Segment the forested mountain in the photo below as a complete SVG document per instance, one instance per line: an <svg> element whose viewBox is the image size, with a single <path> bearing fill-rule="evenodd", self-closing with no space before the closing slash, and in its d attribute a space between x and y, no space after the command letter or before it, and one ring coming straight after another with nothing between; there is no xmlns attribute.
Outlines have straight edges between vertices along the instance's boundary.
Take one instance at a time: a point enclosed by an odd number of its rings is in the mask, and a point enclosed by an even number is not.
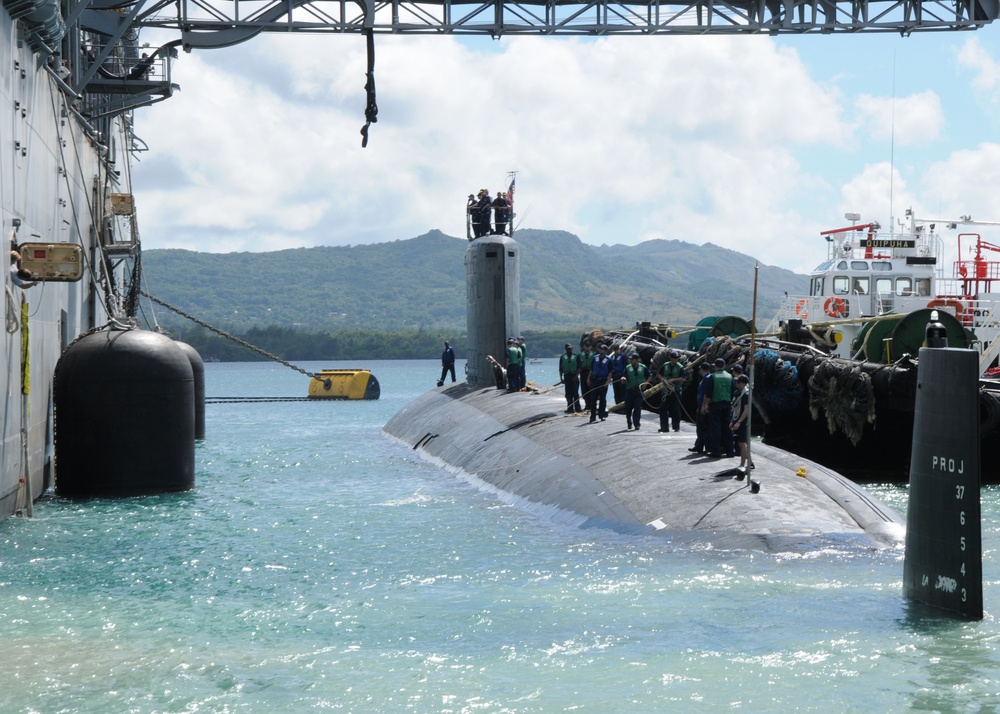
<svg viewBox="0 0 1000 714"><path fill-rule="evenodd" d="M212 254L178 250L148 250L143 252L144 287L152 295L222 329L235 332L272 327L309 332L338 333L354 329L396 332L413 331L464 331L466 317L464 256L468 242L433 230L417 238L370 245L307 248L261 253ZM691 325L703 316L732 314L750 318L755 259L714 245L658 240L634 246L589 246L568 232L525 229L518 232L521 278L521 325L523 330L570 330L632 326L638 320ZM760 266L757 316L764 322L775 312L785 292L804 293L807 288L807 278L779 268ZM186 320L157 307L156 320L164 326L187 327Z"/></svg>

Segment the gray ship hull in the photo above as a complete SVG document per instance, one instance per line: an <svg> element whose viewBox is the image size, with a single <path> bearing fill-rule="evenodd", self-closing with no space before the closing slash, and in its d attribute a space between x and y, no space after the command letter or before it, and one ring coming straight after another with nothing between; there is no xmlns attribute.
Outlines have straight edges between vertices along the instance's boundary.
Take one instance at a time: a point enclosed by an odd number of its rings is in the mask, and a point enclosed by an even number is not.
<svg viewBox="0 0 1000 714"><path fill-rule="evenodd" d="M0 154L0 219L7 246L26 243L75 243L83 247L85 269L83 279L76 282L44 282L25 290L14 285L5 263L4 277L5 325L0 386L3 394L2 437L0 444L0 519L19 510L30 510L30 504L50 483L53 471L53 375L62 349L81 333L107 320L101 291L95 288L94 279L102 273L96 245L108 190L116 180L100 157L101 150L75 117L67 95L59 90L54 78L43 68L46 61L19 37L19 30L6 9L0 9L0 66L7 68L0 76L0 134L5 149ZM25 363L21 349L26 339L30 378L28 395L21 393ZM27 325L22 318L22 300L27 301Z"/></svg>

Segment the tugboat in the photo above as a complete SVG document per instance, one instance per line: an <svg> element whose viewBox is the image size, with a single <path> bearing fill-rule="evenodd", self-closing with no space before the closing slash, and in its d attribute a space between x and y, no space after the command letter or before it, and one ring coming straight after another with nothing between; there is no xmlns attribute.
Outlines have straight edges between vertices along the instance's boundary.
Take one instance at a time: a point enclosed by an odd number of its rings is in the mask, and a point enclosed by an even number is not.
<svg viewBox="0 0 1000 714"><path fill-rule="evenodd" d="M1000 279L1000 260L989 260L990 254L1000 252L1000 246L984 241L979 233L960 233L957 238L958 259L954 261L950 278L944 275L945 242L938 232L939 225L953 230L960 226L996 226L1000 223L973 221L968 215L954 221L917 219L911 210L906 211L906 230L884 237L878 222L851 225L822 232L827 244L827 259L811 272L809 296L788 296L764 332L789 343L806 344L832 356L889 365L906 354L915 355L920 346L930 310L937 310L948 331L949 346L972 347L980 352L980 374L996 364L1000 343L996 339L1000 333L1000 292L993 292L994 282ZM860 215L848 213L846 219L858 222Z"/></svg>
<svg viewBox="0 0 1000 714"><path fill-rule="evenodd" d="M978 354L980 425L984 445L1000 427L1000 382L993 379L1000 350L1000 294L993 282L1000 280L1000 247L983 239L979 232L960 232L952 245L958 256L945 276L944 257L951 247L938 230L956 230L960 226L996 226L1000 223L973 220L967 215L957 220L919 219L907 209L905 230L885 236L877 222L860 224L858 214L846 214L852 225L821 232L827 243L827 257L810 275L810 295L787 297L779 311L756 340L764 347L756 354L765 366L779 365L784 385L799 391L791 396L766 371L754 398L766 424L765 441L808 456L858 479L906 480L915 404L917 355L924 341L924 329L934 313L947 332L947 346L975 350ZM1000 456L986 447L982 454L983 481L1000 481Z"/></svg>

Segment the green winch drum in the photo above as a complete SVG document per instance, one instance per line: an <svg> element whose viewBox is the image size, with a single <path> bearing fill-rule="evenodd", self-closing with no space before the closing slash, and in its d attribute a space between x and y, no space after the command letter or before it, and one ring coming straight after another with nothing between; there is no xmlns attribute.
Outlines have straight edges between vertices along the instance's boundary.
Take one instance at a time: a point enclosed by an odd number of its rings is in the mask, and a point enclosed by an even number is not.
<svg viewBox="0 0 1000 714"><path fill-rule="evenodd" d="M904 354L916 355L924 342L924 332L933 309L925 308L905 314L889 315L865 324L852 344L852 354L861 350L861 357L870 362L886 364L894 362ZM968 348L976 336L969 332L954 315L946 311L938 311L938 320L946 329L948 336L948 347Z"/></svg>
<svg viewBox="0 0 1000 714"><path fill-rule="evenodd" d="M710 337L728 336L737 337L750 334L752 330L750 323L741 317L735 316L708 316L701 319L696 325L696 329L690 333L688 341L688 350L698 352L704 341Z"/></svg>
<svg viewBox="0 0 1000 714"><path fill-rule="evenodd" d="M916 355L924 344L926 327L931 320L931 313L936 311L930 308L925 308L905 314L893 330L891 343L893 360L905 353ZM948 337L948 347L965 349L971 347L970 334L957 318L949 312L942 310L937 310L939 322L945 327Z"/></svg>

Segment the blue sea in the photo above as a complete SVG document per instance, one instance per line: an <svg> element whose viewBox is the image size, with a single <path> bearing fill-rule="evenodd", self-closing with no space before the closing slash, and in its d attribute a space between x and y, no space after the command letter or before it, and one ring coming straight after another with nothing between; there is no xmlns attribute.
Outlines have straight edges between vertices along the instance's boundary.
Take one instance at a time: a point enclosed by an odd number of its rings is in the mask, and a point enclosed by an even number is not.
<svg viewBox="0 0 1000 714"><path fill-rule="evenodd" d="M855 711L992 712L1000 709L1000 491L983 489L986 618L979 623L932 617L902 600L902 550L875 551L847 545L794 554L717 550L658 538L568 527L522 512L383 436L381 426L401 407L435 384L440 366L432 361L302 364L305 369L367 366L379 378L383 396L376 402L279 402L208 404L207 438L196 447L197 487L188 493L119 500L66 501L50 496L37 503L34 518L0 522L0 611L2 626L0 712L46 714L352 712L834 712ZM309 379L278 364L206 364L208 397L305 397ZM558 379L554 360L528 365L528 379L550 385ZM906 488L880 485L872 490L905 514Z"/></svg>

